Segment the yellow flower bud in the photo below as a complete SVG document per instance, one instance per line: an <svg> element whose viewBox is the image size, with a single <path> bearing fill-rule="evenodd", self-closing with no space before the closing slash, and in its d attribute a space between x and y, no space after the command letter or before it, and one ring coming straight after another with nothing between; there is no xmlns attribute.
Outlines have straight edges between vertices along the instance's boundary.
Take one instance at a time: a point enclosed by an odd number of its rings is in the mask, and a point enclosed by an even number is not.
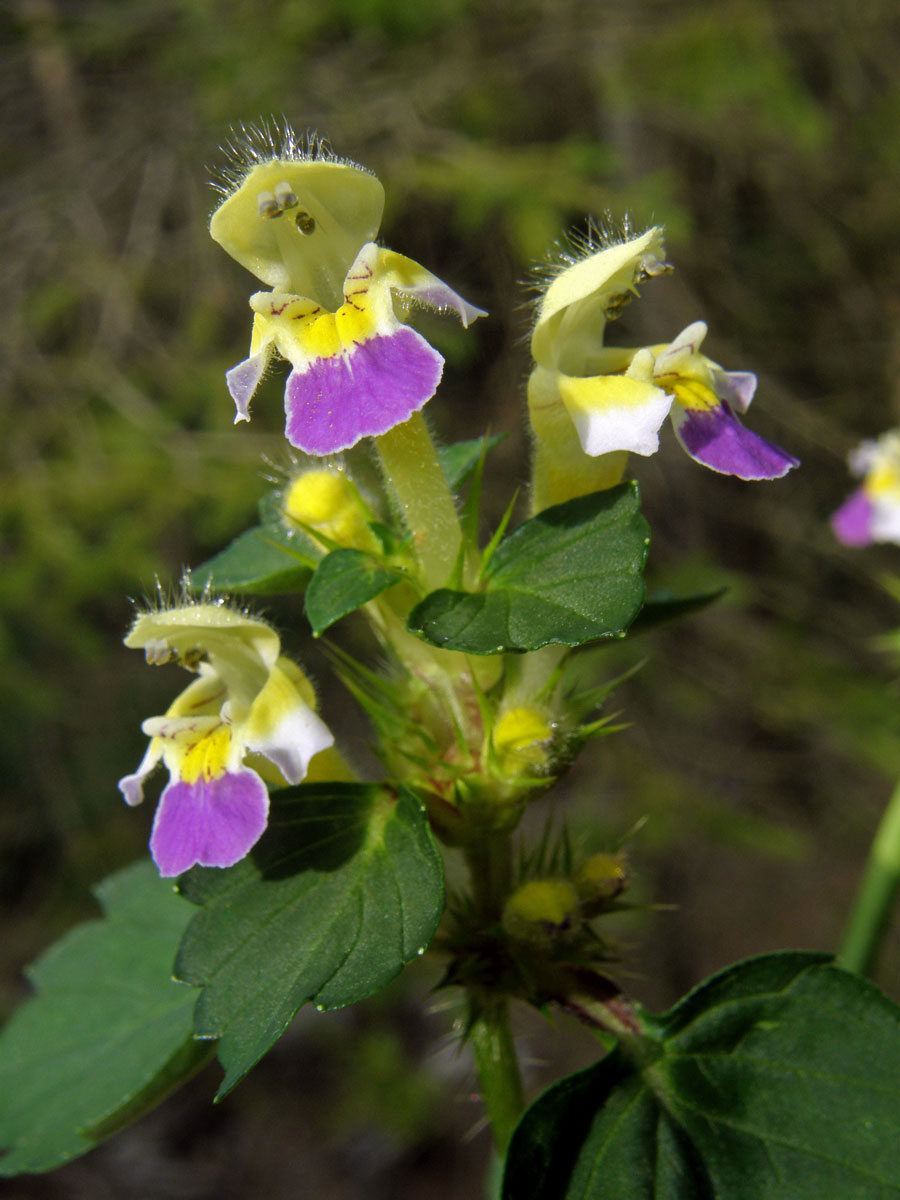
<svg viewBox="0 0 900 1200"><path fill-rule="evenodd" d="M283 501L283 508L288 517L344 547L374 550L376 543L367 523L368 514L355 486L342 472L333 469L315 468L298 475L287 488Z"/></svg>
<svg viewBox="0 0 900 1200"><path fill-rule="evenodd" d="M579 911L580 906L578 894L573 884L566 880L556 879L538 879L524 883L511 895L505 906L502 919L503 925L509 935L523 941L545 943L569 931Z"/></svg>
<svg viewBox="0 0 900 1200"><path fill-rule="evenodd" d="M587 915L593 915L628 887L629 880L625 855L602 852L592 856L580 866L575 876L575 882Z"/></svg>
<svg viewBox="0 0 900 1200"><path fill-rule="evenodd" d="M492 740L498 768L502 775L510 777L538 774L549 765L550 757L548 746L553 736L553 728L542 711L532 706L521 705L509 709L499 719L493 728Z"/></svg>

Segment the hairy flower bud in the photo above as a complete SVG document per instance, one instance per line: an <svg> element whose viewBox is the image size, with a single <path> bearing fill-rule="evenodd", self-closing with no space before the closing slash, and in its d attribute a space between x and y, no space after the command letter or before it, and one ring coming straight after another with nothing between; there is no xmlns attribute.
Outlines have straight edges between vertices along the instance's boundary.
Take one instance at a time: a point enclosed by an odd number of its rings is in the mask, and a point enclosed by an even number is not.
<svg viewBox="0 0 900 1200"><path fill-rule="evenodd" d="M565 879L536 879L524 883L514 891L507 901L503 913L502 922L505 930L512 937L518 940L546 945L569 932L578 918L580 905L578 894L573 884Z"/></svg>
<svg viewBox="0 0 900 1200"><path fill-rule="evenodd" d="M590 857L578 868L574 880L586 916L594 916L598 913L627 888L629 882L626 856L620 853L600 852Z"/></svg>
<svg viewBox="0 0 900 1200"><path fill-rule="evenodd" d="M553 735L553 727L541 710L532 706L520 705L509 709L499 718L493 728L492 741L498 773L509 778L546 774L551 762L550 745Z"/></svg>
<svg viewBox="0 0 900 1200"><path fill-rule="evenodd" d="M372 517L353 483L342 471L332 468L313 468L298 475L291 481L283 496L282 507L289 518L343 547L375 550L377 543L367 523Z"/></svg>

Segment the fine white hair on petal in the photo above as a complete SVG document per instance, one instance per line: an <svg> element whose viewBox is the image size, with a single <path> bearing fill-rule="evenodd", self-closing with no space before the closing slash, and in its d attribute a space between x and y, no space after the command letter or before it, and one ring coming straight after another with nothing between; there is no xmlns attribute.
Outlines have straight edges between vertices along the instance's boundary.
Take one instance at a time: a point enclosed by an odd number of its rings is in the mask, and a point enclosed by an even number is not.
<svg viewBox="0 0 900 1200"><path fill-rule="evenodd" d="M608 210L601 218L588 217L585 229L573 228L550 246L543 260L535 265L530 279L525 282L525 286L538 300L557 276L583 259L612 246L624 244L637 235L628 214L617 220Z"/></svg>
<svg viewBox="0 0 900 1200"><path fill-rule="evenodd" d="M284 116L279 120L273 117L265 117L255 122L241 123L233 127L220 148L225 161L209 168L213 189L224 199L237 190L250 171L258 165L275 160L295 162L312 161L325 161L352 166L372 174L367 168L348 158L336 154L325 137L312 130L298 135Z"/></svg>
<svg viewBox="0 0 900 1200"><path fill-rule="evenodd" d="M230 596L213 591L211 581L207 580L200 589L194 584L191 569L185 566L177 585L164 585L157 577L155 594L145 595L138 601L133 601L135 615L131 629L145 616L161 616L172 611L214 606L231 612L236 616L258 621L265 625L270 624L264 616L251 610L247 604L241 604Z"/></svg>

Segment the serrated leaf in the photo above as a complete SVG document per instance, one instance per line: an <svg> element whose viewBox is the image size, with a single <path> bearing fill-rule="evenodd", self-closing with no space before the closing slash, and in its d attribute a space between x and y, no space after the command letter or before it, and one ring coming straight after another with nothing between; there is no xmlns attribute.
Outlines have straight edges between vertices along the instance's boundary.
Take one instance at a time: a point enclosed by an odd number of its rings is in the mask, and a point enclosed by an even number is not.
<svg viewBox="0 0 900 1200"><path fill-rule="evenodd" d="M261 525L245 531L223 550L191 572L192 584L197 591L206 588L214 592L231 592L252 595L284 594L302 591L309 580L313 567L312 549L306 540L278 526Z"/></svg>
<svg viewBox="0 0 900 1200"><path fill-rule="evenodd" d="M441 589L424 598L409 614L409 631L438 646L475 654L490 654L534 650L553 642L574 647L599 638L623 635L639 610L644 593L641 575L649 541L648 528L639 511L639 495L635 484L629 483L551 507L522 524L498 546L491 559L482 592L469 592Z"/></svg>
<svg viewBox="0 0 900 1200"><path fill-rule="evenodd" d="M180 884L186 897L203 907L188 927L176 964L177 977L204 987L196 1011L196 1032L199 1037L221 1037L219 1056L227 1072L219 1095L229 1091L279 1037L298 1008L310 1000L327 1009L346 1006L385 986L431 940L443 907L442 865L420 803L404 788L396 795L375 784L303 784L274 793L269 829L248 859L225 871L193 869Z"/></svg>
<svg viewBox="0 0 900 1200"><path fill-rule="evenodd" d="M7 1152L0 1160L0 1176L47 1170L91 1149L97 1142L154 1106L210 1056L211 1047L193 1038L193 1009L198 993L172 981L172 966L177 946L193 911L146 860L112 876L95 889L105 917L79 926L54 944L27 972L38 994L16 1011L0 1036L0 1145Z"/></svg>
<svg viewBox="0 0 900 1200"><path fill-rule="evenodd" d="M512 1138L504 1181L503 1200L604 1200L626 1196L631 1200L884 1200L900 1197L900 1009L870 983L833 966L823 955L785 952L747 960L706 981L664 1016L648 1020L659 1053L641 1070L618 1047L597 1065L557 1083L528 1110Z"/></svg>
<svg viewBox="0 0 900 1200"><path fill-rule="evenodd" d="M457 491L471 476L477 466L483 452L489 453L506 438L507 434L501 433L471 440L463 441L438 448L437 453L442 469L451 491Z"/></svg>
<svg viewBox="0 0 900 1200"><path fill-rule="evenodd" d="M321 561L308 585L305 598L305 612L316 637L340 618L354 611L405 577L401 571L381 564L369 554L355 549L338 549L330 553Z"/></svg>

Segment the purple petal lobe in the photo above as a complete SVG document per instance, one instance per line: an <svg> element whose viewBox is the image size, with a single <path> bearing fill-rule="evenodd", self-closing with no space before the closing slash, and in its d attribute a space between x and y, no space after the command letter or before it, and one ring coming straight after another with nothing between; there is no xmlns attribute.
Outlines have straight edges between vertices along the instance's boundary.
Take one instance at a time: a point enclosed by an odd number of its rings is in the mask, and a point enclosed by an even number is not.
<svg viewBox="0 0 900 1200"><path fill-rule="evenodd" d="M470 304L441 281L436 280L429 286L398 289L425 306L441 310L450 310L455 311L465 329L477 318L488 315L486 311Z"/></svg>
<svg viewBox="0 0 900 1200"><path fill-rule="evenodd" d="M136 771L132 774L126 776L119 780L118 786L128 806L135 806L143 802L143 784L147 776L151 774L162 758L162 749L151 740L144 756Z"/></svg>
<svg viewBox="0 0 900 1200"><path fill-rule="evenodd" d="M229 370L226 374L227 387L236 407L235 423L250 420L249 407L268 361L270 351L266 348Z"/></svg>
<svg viewBox="0 0 900 1200"><path fill-rule="evenodd" d="M118 783L118 787L126 803L130 806L138 806L143 800L143 783L145 776L139 771L133 774L121 778Z"/></svg>
<svg viewBox="0 0 900 1200"><path fill-rule="evenodd" d="M873 506L861 487L851 494L845 502L832 516L830 521L833 532L839 541L848 546L861 546L870 544L873 540L873 531L872 526L874 513Z"/></svg>
<svg viewBox="0 0 900 1200"><path fill-rule="evenodd" d="M351 447L364 437L382 434L406 420L432 397L440 381L444 359L416 332L404 326L389 335L378 335L355 345L349 353L314 360L306 369L292 371L286 386L286 437L292 445L312 455L326 455Z"/></svg>
<svg viewBox="0 0 900 1200"><path fill-rule="evenodd" d="M748 409L757 388L757 376L750 372L732 372L717 370L714 373L716 391L720 399L727 401L738 412L743 413Z"/></svg>
<svg viewBox="0 0 900 1200"><path fill-rule="evenodd" d="M800 463L778 447L742 426L725 402L709 410L687 409L678 404L673 405L671 415L677 438L690 457L716 472L733 475L748 481L780 478Z"/></svg>
<svg viewBox="0 0 900 1200"><path fill-rule="evenodd" d="M259 776L252 770L242 769L209 779L201 778L190 784L180 780L171 782L163 792L155 817L150 842L151 854L163 877L178 876L195 864L208 867L229 867L247 854L265 829L269 804L267 790Z"/></svg>

